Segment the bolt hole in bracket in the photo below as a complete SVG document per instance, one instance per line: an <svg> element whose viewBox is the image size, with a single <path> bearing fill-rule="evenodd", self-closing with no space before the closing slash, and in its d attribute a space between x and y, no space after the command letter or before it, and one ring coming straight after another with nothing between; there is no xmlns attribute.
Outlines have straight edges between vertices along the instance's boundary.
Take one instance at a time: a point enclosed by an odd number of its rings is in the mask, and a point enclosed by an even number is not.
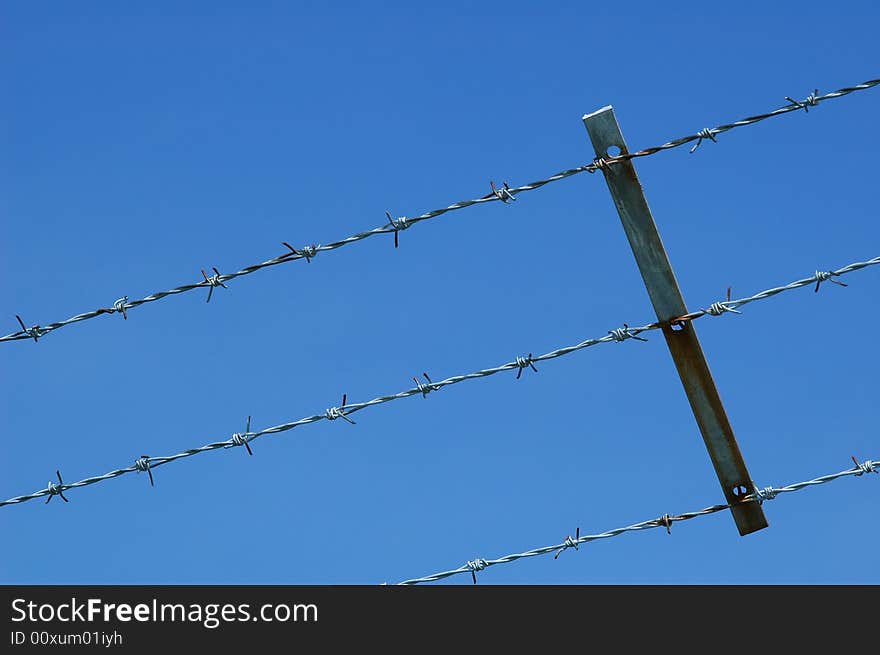
<svg viewBox="0 0 880 655"><path fill-rule="evenodd" d="M744 498L746 496L750 493L747 487L742 484L740 484L734 487L733 487L732 491L733 495L740 499Z"/></svg>

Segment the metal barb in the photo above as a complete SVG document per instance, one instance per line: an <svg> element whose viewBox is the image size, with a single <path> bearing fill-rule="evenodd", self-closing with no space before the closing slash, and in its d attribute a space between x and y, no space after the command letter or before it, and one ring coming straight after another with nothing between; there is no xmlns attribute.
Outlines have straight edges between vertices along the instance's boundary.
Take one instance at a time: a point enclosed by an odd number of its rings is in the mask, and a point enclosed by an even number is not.
<svg viewBox="0 0 880 655"><path fill-rule="evenodd" d="M56 475L59 482L57 485L50 480L47 485L48 497L45 504L48 504L51 500L53 496L57 495L66 503L70 501L64 496L63 491L64 484L59 470L56 470Z"/></svg>
<svg viewBox="0 0 880 655"><path fill-rule="evenodd" d="M576 530L576 535L574 539L569 535L567 535L563 543L563 547L558 550L554 556L554 560L558 559L559 555L567 549L572 547L576 550L578 550L580 538L579 527Z"/></svg>
<svg viewBox="0 0 880 655"><path fill-rule="evenodd" d="M405 216L398 217L397 219L393 218L390 212L386 210L385 213L389 221L389 225L394 229L394 247L398 249L399 243L399 232L408 228L412 225Z"/></svg>
<svg viewBox="0 0 880 655"><path fill-rule="evenodd" d="M810 112L808 107L817 105L819 96L818 89L815 89L805 100L799 101L787 96L784 97L790 103L798 108L803 108L806 113Z"/></svg>
<svg viewBox="0 0 880 655"><path fill-rule="evenodd" d="M605 157L597 156L593 161L591 165L587 169L591 174L598 170L606 172L610 169L610 163Z"/></svg>
<svg viewBox="0 0 880 655"><path fill-rule="evenodd" d="M877 472L877 463L870 460L860 463L855 456L851 457L855 465L860 471L854 475L860 476L866 473L870 473Z"/></svg>
<svg viewBox="0 0 880 655"><path fill-rule="evenodd" d="M117 312L122 314L124 320L127 320L127 305L129 299L127 295L119 299L114 302L113 307L113 311Z"/></svg>
<svg viewBox="0 0 880 655"><path fill-rule="evenodd" d="M42 328L38 325L34 325L29 328L27 327L19 315L16 314L16 317L22 329L22 332L33 338L35 342L38 342L38 338L43 334Z"/></svg>
<svg viewBox="0 0 880 655"><path fill-rule="evenodd" d="M649 341L648 340L633 333L632 331L625 322L622 328L617 328L608 332L616 342L621 342L630 338L645 342Z"/></svg>
<svg viewBox="0 0 880 655"><path fill-rule="evenodd" d="M135 462L135 466L138 472L147 472L150 480L151 487L154 487L154 481L151 470L150 465L150 457L147 455L141 455Z"/></svg>
<svg viewBox="0 0 880 655"><path fill-rule="evenodd" d="M667 513L658 519L660 525L664 526L667 530L667 534L671 534L671 527L673 523L673 520L670 514Z"/></svg>
<svg viewBox="0 0 880 655"><path fill-rule="evenodd" d="M467 569L472 573L473 584L477 584L476 572L482 571L484 569L489 565L486 560L481 558L477 558L477 559L466 562Z"/></svg>
<svg viewBox="0 0 880 655"><path fill-rule="evenodd" d="M835 277L839 277L839 273L832 271L822 271L816 270L814 274L816 281L814 292L818 292L822 282L829 281L840 286L847 287L848 284L833 278Z"/></svg>
<svg viewBox="0 0 880 655"><path fill-rule="evenodd" d="M779 492L780 491L772 486L768 486L763 488L759 488L755 486L753 494L754 498L759 504L763 504L764 501L775 499Z"/></svg>
<svg viewBox="0 0 880 655"><path fill-rule="evenodd" d="M283 245L290 249L293 254L306 259L307 263L310 263L311 259L316 256L317 253L320 246L316 244L311 244L299 249L295 248L287 242L282 242Z"/></svg>
<svg viewBox="0 0 880 655"><path fill-rule="evenodd" d="M713 302L708 308L703 311L712 316L719 316L726 312L738 314L742 314L742 312L736 309L729 307L727 303L730 302L728 297L728 300L723 302Z"/></svg>
<svg viewBox="0 0 880 655"><path fill-rule="evenodd" d="M516 379L519 380L521 376L524 369L530 367L533 371L537 373L538 371L533 362L533 354L529 352L528 357L524 357L518 356L515 361L516 365L518 368Z"/></svg>
<svg viewBox="0 0 880 655"><path fill-rule="evenodd" d="M508 203L516 200L516 197L512 193L507 181L504 181L500 189L496 187L494 181L490 180L490 184L493 194L500 200L505 203Z"/></svg>
<svg viewBox="0 0 880 655"><path fill-rule="evenodd" d="M215 287L219 286L225 289L229 289L223 282L221 278L222 277L219 271L216 267L211 267L215 274L209 277L203 268L201 271L204 279L204 283L209 285L209 291L206 302L209 303L211 299Z"/></svg>
<svg viewBox="0 0 880 655"><path fill-rule="evenodd" d="M690 153L693 154L699 147L705 138L706 139L710 140L714 143L718 143L715 137L715 130L711 128L704 128L698 132L696 136L698 137L697 142L690 150Z"/></svg>
<svg viewBox="0 0 880 655"><path fill-rule="evenodd" d="M432 382L431 378L429 377L427 373L423 373L423 377L427 380L427 384L422 383L417 377L412 377L417 387L418 391L422 393L423 398L427 397L428 393L438 390L440 387Z"/></svg>
<svg viewBox="0 0 880 655"><path fill-rule="evenodd" d="M252 436L250 431L251 419L250 414L247 418L245 433L234 433L231 437L232 444L224 447L228 448L238 446L244 446L250 456L254 455L248 442Z"/></svg>
<svg viewBox="0 0 880 655"><path fill-rule="evenodd" d="M719 316L727 312L738 314L742 314L742 312L729 306L731 302L731 295L732 287L728 286L726 293L726 300L712 303L708 308L701 310L703 312L712 316Z"/></svg>
<svg viewBox="0 0 880 655"><path fill-rule="evenodd" d="M346 405L347 395L343 394L341 406L337 407L331 407L325 410L325 417L329 420L334 420L338 418L341 418L353 425L357 424L353 420L346 415L344 409Z"/></svg>

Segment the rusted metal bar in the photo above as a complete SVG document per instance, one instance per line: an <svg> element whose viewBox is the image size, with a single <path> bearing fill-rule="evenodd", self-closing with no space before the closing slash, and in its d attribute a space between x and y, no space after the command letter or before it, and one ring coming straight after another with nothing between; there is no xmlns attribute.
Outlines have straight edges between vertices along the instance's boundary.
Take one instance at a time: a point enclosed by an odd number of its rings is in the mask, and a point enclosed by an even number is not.
<svg viewBox="0 0 880 655"><path fill-rule="evenodd" d="M712 462L740 534L745 535L766 528L768 524L760 504L754 500L743 501L755 488L745 464L692 322L675 323L675 319L688 313L686 306L631 159L621 160L602 166L601 158L628 152L612 107L609 106L582 117L638 265L658 319L664 325L663 332ZM608 151L617 147L621 153Z"/></svg>

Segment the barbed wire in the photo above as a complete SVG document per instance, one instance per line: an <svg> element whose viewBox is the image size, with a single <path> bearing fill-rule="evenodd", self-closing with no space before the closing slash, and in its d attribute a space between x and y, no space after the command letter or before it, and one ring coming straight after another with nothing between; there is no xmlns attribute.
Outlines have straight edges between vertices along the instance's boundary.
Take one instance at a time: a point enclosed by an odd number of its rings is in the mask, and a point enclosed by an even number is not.
<svg viewBox="0 0 880 655"><path fill-rule="evenodd" d="M249 454L253 454L250 444L260 437L285 432L299 426L321 421L341 418L350 423L354 423L350 415L364 409L417 395L427 397L429 393L466 381L483 378L505 371L517 370L517 380L527 368L537 372L535 364L567 355L600 344L625 341L629 339L645 341L639 334L664 327L664 323L654 322L638 327L630 327L625 322L622 327L610 330L602 337L587 339L577 344L556 349L542 355L517 356L513 361L498 366L448 378L435 382L424 372L425 383L413 377L416 386L395 394L381 396L368 401L348 404L347 396L343 395L341 405L328 408L324 412L255 432L250 432L250 416L244 433L235 433L228 439L213 442L172 455L153 457L142 455L130 466L68 484L63 483L60 472L56 472L59 480L58 484L50 482L45 489L29 494L19 496L0 502L0 507L21 503L45 496L51 497L67 490L87 486L138 471L149 472L151 485L153 481L151 470L174 461L214 450L245 446ZM867 267L880 264L880 256L863 262L856 262L833 271L816 271L812 277L801 279L784 286L772 288L742 299L721 301L711 304L709 308L674 319L668 323L696 320L705 315L719 316L727 312L741 313L735 309L758 300L770 298L780 293L815 283L817 291L821 283Z"/></svg>
<svg viewBox="0 0 880 655"><path fill-rule="evenodd" d="M476 584L476 573L492 566L510 563L522 559L555 553L556 559L563 552L570 548L578 549L579 545L594 541L616 537L626 533L665 527L670 534L672 524L716 513L731 508L732 504L718 504L699 510L676 515L665 514L659 517L596 534L580 535L579 528L576 537L567 536L561 543L541 547L519 553L511 554L495 559L474 558L458 568L400 582L397 585L413 585L436 581L462 574L471 574L474 584ZM880 461L867 460L860 463L853 457L854 467L838 472L781 487L756 488L739 502L761 502L772 500L780 494L799 491L808 487L824 484L847 476L861 476L866 473L876 473L880 467Z"/></svg>
<svg viewBox="0 0 880 655"><path fill-rule="evenodd" d="M412 217L401 216L395 219L390 212L386 212L388 222L378 227L324 245L312 244L297 248L282 241L288 252L229 274L221 274L217 268L213 268L214 275L209 276L202 270L202 281L182 285L166 291L156 292L140 299L130 300L127 295L118 299L109 307L100 308L43 326L35 324L28 327L19 315L15 315L22 329L0 337L0 342L32 339L37 342L40 337L66 326L107 314L121 313L126 320L128 310L172 296L202 288L208 288L207 303L211 300L215 287L227 288L224 283L266 268L302 259L309 262L319 253L333 250L377 235L394 233L395 248L398 244L399 233L417 223L435 218L453 211L484 203L498 201L510 204L518 194L538 189L548 184L585 172L591 173L618 162L651 155L696 141L693 151L706 139L714 141L716 136L733 129L754 124L764 120L802 109L808 112L809 108L827 100L843 97L855 92L869 89L880 84L880 78L821 95L816 90L801 102L786 96L788 104L769 112L752 116L712 128L704 128L696 133L677 138L660 145L616 156L605 156L585 165L565 170L545 178L521 186L510 188L506 182L499 188L492 181L490 193L475 199L465 200Z"/></svg>
<svg viewBox="0 0 880 655"><path fill-rule="evenodd" d="M814 291L818 292L822 283L829 281L844 287L848 285L835 279L852 272L864 268L880 264L880 256L863 262L855 262L836 270L830 271L816 270L812 276L794 281L789 284L765 290L751 296L743 298L712 303L708 308L686 314L675 320L684 322L696 319L706 315L717 316L726 312L741 313L737 309L757 300L766 299L784 292L815 284Z"/></svg>
<svg viewBox="0 0 880 655"><path fill-rule="evenodd" d="M695 152L704 140L716 141L715 136L737 128L752 125L765 120L802 109L808 113L809 107L815 106L824 101L842 97L858 91L867 90L880 84L880 79L874 79L822 95L816 90L801 101L796 100L786 96L788 104L770 112L759 114L714 127L701 129L696 133L671 140L661 145L611 157L604 157L604 163L610 164L615 162L653 155L659 152L679 147L697 141L690 152Z"/></svg>

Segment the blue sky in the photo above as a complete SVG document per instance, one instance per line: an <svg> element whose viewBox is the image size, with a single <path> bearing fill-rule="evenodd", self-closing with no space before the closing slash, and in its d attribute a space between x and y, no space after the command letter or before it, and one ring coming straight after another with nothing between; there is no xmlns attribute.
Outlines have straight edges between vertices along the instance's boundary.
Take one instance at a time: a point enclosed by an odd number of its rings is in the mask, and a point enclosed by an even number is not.
<svg viewBox="0 0 880 655"><path fill-rule="evenodd" d="M199 279L202 267L227 272L281 253L280 242L323 243L382 224L385 210L408 216L488 192L489 179L518 185L593 159L581 115L612 103L631 149L783 105L783 97L826 92L878 76L877 9L869 3L744 5L722 10L699 3L630 3L607 9L586 3L452 3L424 8L405 3L149 3L71 3L7 3L3 10L0 193L0 333L16 330L15 314L41 324ZM217 451L158 468L154 489L142 473L67 492L70 503L34 501L0 509L0 581L7 583L388 583L559 541L576 529L590 533L721 502L721 492L663 339L653 332L648 341L604 345L543 364L517 381L512 372L363 411L354 425L323 421L253 443L253 458L240 449ZM258 429L321 412L347 394L352 402L406 389L423 370L438 380L654 320L653 311L602 177L584 174L523 195L513 204L488 203L425 222L402 234L399 250L388 235L232 281L207 304L202 290L59 330L39 341L0 344L3 449L0 497L38 491L59 468L68 482L128 465L140 454L168 455L240 432L249 414ZM753 292L880 254L874 172L880 90L868 91L724 135L691 155L683 148L636 161L639 174L689 308ZM876 381L879 271L875 267L848 276L849 288L803 289L696 326L753 479L776 486L847 468L851 458L880 459ZM741 539L728 513L581 547L579 551L494 567L479 574L482 583L878 583L876 511L880 478L850 478L764 504L771 528Z"/></svg>

